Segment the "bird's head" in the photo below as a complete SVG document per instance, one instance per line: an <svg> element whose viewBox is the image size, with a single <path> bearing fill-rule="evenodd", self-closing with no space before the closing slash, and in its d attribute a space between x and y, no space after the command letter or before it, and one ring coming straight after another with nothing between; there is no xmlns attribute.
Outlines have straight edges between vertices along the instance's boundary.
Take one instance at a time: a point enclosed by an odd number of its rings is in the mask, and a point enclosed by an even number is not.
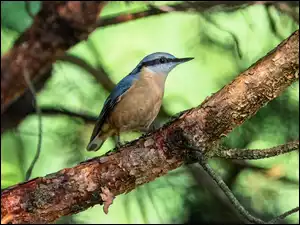
<svg viewBox="0 0 300 225"><path fill-rule="evenodd" d="M141 61L134 70L133 73L137 73L141 71L141 69L145 67L155 73L161 74L168 75L169 72L178 65L191 60L195 58L177 58L174 56L168 53L161 52L157 52L146 56Z"/></svg>

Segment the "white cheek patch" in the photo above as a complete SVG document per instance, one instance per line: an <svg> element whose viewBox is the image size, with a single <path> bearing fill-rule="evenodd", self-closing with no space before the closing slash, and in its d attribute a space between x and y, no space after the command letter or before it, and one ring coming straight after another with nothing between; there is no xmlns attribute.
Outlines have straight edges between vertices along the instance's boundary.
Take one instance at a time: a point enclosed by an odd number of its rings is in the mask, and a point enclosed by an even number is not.
<svg viewBox="0 0 300 225"><path fill-rule="evenodd" d="M175 65L172 63L168 63L164 65L156 65L145 67L145 68L147 72L159 74L167 76L168 74L176 65Z"/></svg>

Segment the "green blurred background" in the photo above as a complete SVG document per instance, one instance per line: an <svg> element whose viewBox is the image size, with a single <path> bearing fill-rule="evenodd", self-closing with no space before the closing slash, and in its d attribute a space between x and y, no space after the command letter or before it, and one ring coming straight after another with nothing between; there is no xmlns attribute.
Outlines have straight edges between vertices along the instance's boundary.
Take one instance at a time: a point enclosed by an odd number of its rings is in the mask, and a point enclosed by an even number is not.
<svg viewBox="0 0 300 225"><path fill-rule="evenodd" d="M145 55L158 51L168 52L179 57L196 57L192 61L173 70L167 80L163 106L170 116L189 108L197 106L208 96L217 91L271 50L298 28L298 24L274 8L263 5L254 5L245 8L227 12L220 11L199 13L173 12L97 29L85 40L72 48L67 52L81 58L95 68L102 66L115 83L128 74ZM102 206L96 206L78 214L62 218L56 223L166 223L238 221L237 216L226 198L202 170L196 167L182 167L150 183L142 186L128 194L117 197L106 216L102 210ZM264 160L250 161L241 164L222 160L211 160L211 165L219 172L243 205L255 215L263 219L269 219L299 205L299 152L292 153ZM42 117L43 128L42 151L31 177L43 176L67 167L71 167L89 158L101 155L114 147L114 141L110 138L98 152L87 152L85 148L89 140L94 124L80 119L63 115L46 115ZM299 138L299 87L298 81L288 88L282 95L265 106L252 118L236 129L222 141L229 147L240 148L268 148ZM37 97L40 107L61 108L94 116L98 115L108 93L93 76L77 65L58 60L54 65L51 77ZM35 155L38 139L38 123L37 116L33 114L27 116L16 129L7 131L1 135L1 189L24 181L25 173ZM31 25L32 19L26 12L24 2L1 2L1 55L5 53L24 30ZM121 2L111 2L104 9L101 16L107 16L124 12L142 11L147 9L144 2L135 2L128 4ZM285 219L289 223L299 223L299 212ZM141 134L130 133L121 135L122 140L132 140ZM31 2L32 13L39 12L40 2ZM162 125L167 120L158 118ZM156 3L159 6L168 2Z"/></svg>

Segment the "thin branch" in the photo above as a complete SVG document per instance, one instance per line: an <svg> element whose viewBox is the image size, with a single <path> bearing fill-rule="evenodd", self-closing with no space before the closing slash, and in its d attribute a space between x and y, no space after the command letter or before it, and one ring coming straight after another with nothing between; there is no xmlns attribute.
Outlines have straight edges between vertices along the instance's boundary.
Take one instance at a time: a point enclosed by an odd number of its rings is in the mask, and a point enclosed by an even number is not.
<svg viewBox="0 0 300 225"><path fill-rule="evenodd" d="M274 224L279 222L288 216L294 213L299 211L299 207L300 206L296 207L290 210L275 218L270 221L269 220L269 224Z"/></svg>
<svg viewBox="0 0 300 225"><path fill-rule="evenodd" d="M299 142L298 140L296 141L288 142L288 143L274 147L266 149L255 149L251 150L247 149L225 149L227 150L222 149L215 151L214 156L222 158L230 159L234 159L253 160L267 158L284 154L289 152L294 151L299 149Z"/></svg>
<svg viewBox="0 0 300 225"><path fill-rule="evenodd" d="M52 222L62 216L76 213L84 210L96 204L103 204L107 208L114 196L129 192L138 186L149 182L183 165L188 153L186 149L176 149L170 146L170 140L184 141L197 148L201 149L201 154L208 155L213 151L213 147L226 135L256 113L260 108L279 95L294 82L298 80L299 66L299 31L296 31L286 40L227 85L207 99L200 105L182 114L178 118L173 120L154 132L143 136L138 139L124 145L116 151L111 151L103 156L91 159L71 168L65 168L60 171L22 183L6 189L1 192L1 219L8 214L13 214L12 223L47 223Z"/></svg>
<svg viewBox="0 0 300 225"><path fill-rule="evenodd" d="M2 133L8 130L16 128L18 125L27 115L32 114L36 112L36 110L33 104L34 100L32 94L28 88L28 86L27 85L27 89L24 94L17 99L13 104L8 107L6 111L2 114L1 115L1 133ZM36 93L43 89L46 79L51 76L52 72L52 69L46 72L48 73L41 78L38 82L34 82L34 85ZM24 77L23 80L24 82Z"/></svg>
<svg viewBox="0 0 300 225"><path fill-rule="evenodd" d="M96 78L100 85L101 84L107 91L111 91L114 88L115 84L114 83L109 77L105 71L102 67L99 67L96 69L81 58L77 56L69 54L65 54L65 55L58 57L57 60L58 60L71 63L80 67L85 70Z"/></svg>
<svg viewBox="0 0 300 225"><path fill-rule="evenodd" d="M120 24L126 22L132 21L137 19L144 18L155 15L159 15L161 14L168 13L167 11L163 11L158 8L153 8L153 7L148 10L142 12L132 13L128 13L121 15L113 15L101 18L102 19L97 22L98 27L105 27L107 26Z"/></svg>
<svg viewBox="0 0 300 225"><path fill-rule="evenodd" d="M43 115L56 116L64 115L68 116L75 117L82 119L87 123L95 123L96 119L97 121L97 116L90 115L86 113L79 112L75 112L67 109L56 108L48 107L42 107L42 111Z"/></svg>
<svg viewBox="0 0 300 225"><path fill-rule="evenodd" d="M241 216L240 214L231 203L227 197L224 197L222 190L215 188L215 183L211 178L204 170L199 163L195 163L195 164L188 165L189 172L191 173L193 177L197 184L196 185L197 189L205 187L207 190L211 190L209 192L216 197L216 201L218 201L218 204L221 204L221 208L226 208L226 212L230 212L236 217L235 219L240 221L237 222L241 222L244 220Z"/></svg>
<svg viewBox="0 0 300 225"><path fill-rule="evenodd" d="M176 4L160 6L156 6L149 3L149 9L141 12L132 13L128 13L120 15L112 15L105 17L101 18L98 23L98 27L104 27L112 25L116 25L122 23L132 21L137 19L149 17L150 16L159 15L172 12L199 12L211 9L217 6L221 6L228 7L236 6L240 7L249 4L255 4L255 2L247 1L241 1L237 2L229 1L214 1L198 2L184 1L186 2Z"/></svg>
<svg viewBox="0 0 300 225"><path fill-rule="evenodd" d="M223 191L228 198L234 206L246 220L252 223L261 224L272 224L298 211L299 211L299 207L297 207L284 213L278 217L277 217L269 222L266 222L260 219L255 217L248 212L239 202L231 191L219 175L217 175L205 160L201 160L201 158L200 157L199 162L200 164L203 168L210 176Z"/></svg>
<svg viewBox="0 0 300 225"><path fill-rule="evenodd" d="M38 141L36 153L33 160L30 165L26 173L25 177L25 181L28 181L32 173L34 167L40 155L41 150L42 138L42 121L41 110L37 102L36 96L36 92L34 87L30 80L27 72L24 73L24 78L32 94L36 110L36 113L38 117Z"/></svg>
<svg viewBox="0 0 300 225"><path fill-rule="evenodd" d="M126 22L157 15L176 12L185 12L200 13L206 11L206 12L217 11L227 11L227 12L245 8L252 5L264 4L268 3L269 4L275 4L275 1L183 1L185 2L175 4L160 6L156 6L152 4L148 5L149 9L141 12L132 13L128 12L128 13L107 16L102 18L98 22L98 27L103 27L120 24Z"/></svg>
<svg viewBox="0 0 300 225"><path fill-rule="evenodd" d="M200 164L203 168L216 183L223 191L230 201L238 211L247 221L258 224L264 224L265 222L260 219L253 216L242 206L231 191L219 175L216 174L206 161L204 161L200 160Z"/></svg>

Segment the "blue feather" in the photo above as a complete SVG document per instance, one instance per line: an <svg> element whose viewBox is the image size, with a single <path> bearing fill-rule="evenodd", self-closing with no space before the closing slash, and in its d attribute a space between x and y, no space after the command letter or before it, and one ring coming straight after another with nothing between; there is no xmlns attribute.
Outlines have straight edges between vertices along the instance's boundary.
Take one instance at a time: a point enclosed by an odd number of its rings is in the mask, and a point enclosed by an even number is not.
<svg viewBox="0 0 300 225"><path fill-rule="evenodd" d="M92 141L96 136L99 132L105 121L110 113L118 102L120 97L131 87L134 81L138 79L140 73L136 73L132 72L121 80L114 88L104 103L104 105L96 123L96 125L90 139Z"/></svg>

